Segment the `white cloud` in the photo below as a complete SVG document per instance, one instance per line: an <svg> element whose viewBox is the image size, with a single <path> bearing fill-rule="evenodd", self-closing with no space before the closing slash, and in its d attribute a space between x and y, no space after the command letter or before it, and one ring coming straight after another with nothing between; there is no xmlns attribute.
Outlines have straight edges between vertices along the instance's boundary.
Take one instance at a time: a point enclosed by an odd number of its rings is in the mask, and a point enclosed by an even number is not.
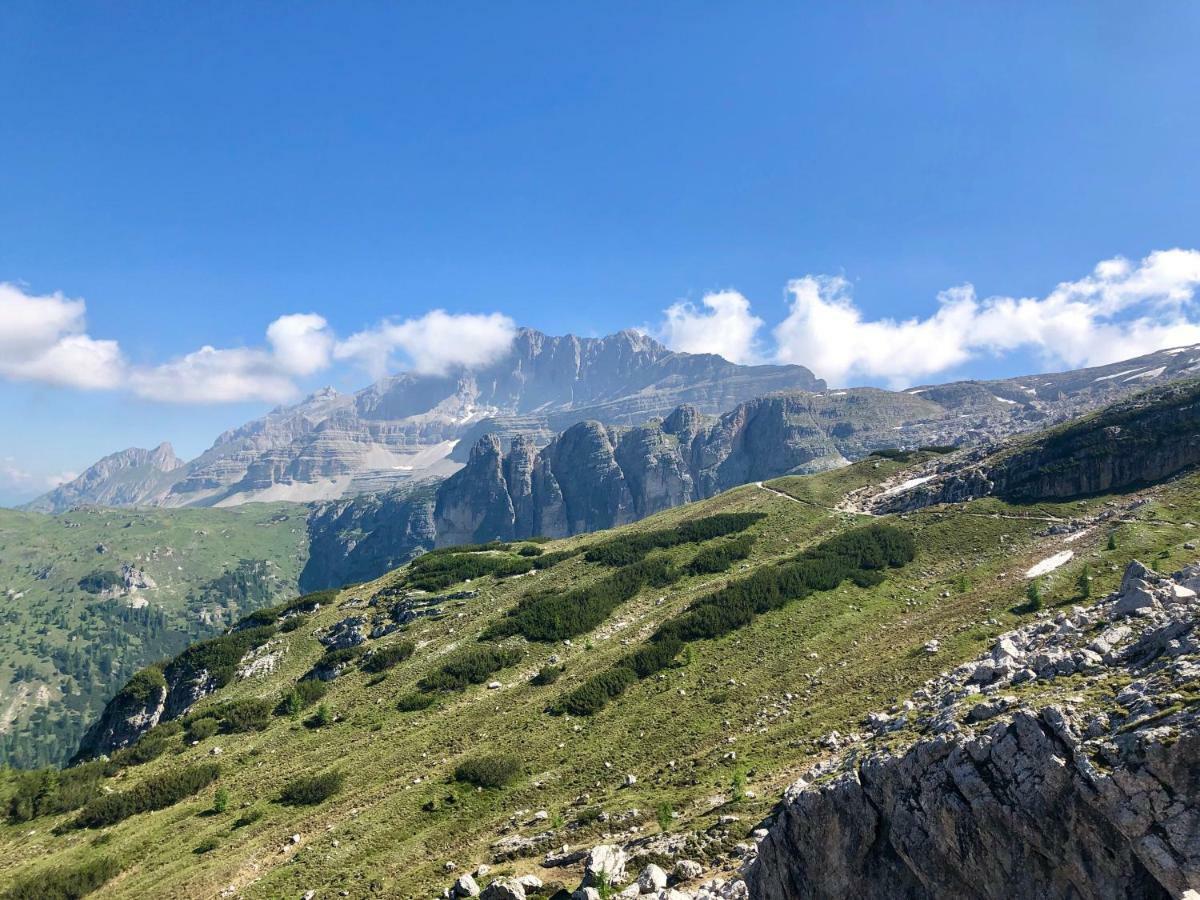
<svg viewBox="0 0 1200 900"><path fill-rule="evenodd" d="M90 389L122 389L146 399L167 403L204 404L255 401L285 404L301 394L296 380L327 370L335 358L357 360L379 375L391 370L398 361L422 373L443 373L455 367L475 367L492 361L507 351L515 335L516 325L504 315L452 315L440 310L400 322L389 321L339 342L323 317L313 312L280 316L267 326L264 346L235 348L204 347L159 365L131 365L125 359L117 341L95 339L86 333L86 303L56 294L36 296L13 284L0 283L0 378Z"/></svg>
<svg viewBox="0 0 1200 900"><path fill-rule="evenodd" d="M130 373L128 385L133 392L143 398L167 403L204 404L256 401L272 403L284 403L296 398L299 391L288 370L281 369L278 359L265 351L253 349L221 349L205 346L199 350L162 365L137 369Z"/></svg>
<svg viewBox="0 0 1200 900"><path fill-rule="evenodd" d="M275 320L267 327L267 340L271 345L276 359L283 370L299 376L308 375L327 368L335 339L327 326L326 320L318 314L287 314Z"/></svg>
<svg viewBox="0 0 1200 900"><path fill-rule="evenodd" d="M375 377L381 377L394 367L396 354L401 353L407 358L413 370L422 374L443 374L456 367L477 367L493 362L509 350L516 333L516 324L508 317L499 313L451 315L442 310L434 310L422 316L398 322L386 321L373 328L356 333L336 345L333 356L340 360L355 360Z"/></svg>
<svg viewBox="0 0 1200 900"><path fill-rule="evenodd" d="M0 377L41 382L54 385L90 389L112 388L120 383L125 367L117 341L93 340L85 332L85 303L81 300L71 300L58 293L41 296L28 294L17 285L0 282Z"/></svg>
<svg viewBox="0 0 1200 900"><path fill-rule="evenodd" d="M1171 346L1200 342L1200 320L1193 320L1196 292L1200 284L1200 250L1156 251L1137 263L1120 258L1103 261L1086 278L1060 284L1044 297L1015 298L1000 296L979 300L969 284L940 293L936 310L926 318L866 320L851 299L848 282L838 277L806 276L789 283L789 314L774 330L777 360L804 364L836 386L857 378L882 380L897 388L952 369L984 354L998 355L1017 350L1033 350L1049 365L1081 366L1105 364Z"/></svg>
<svg viewBox="0 0 1200 900"><path fill-rule="evenodd" d="M701 300L704 310L684 301L675 303L664 312L664 321L656 334L664 343L676 350L692 353L714 353L732 362L747 363L757 360L757 334L764 322L751 313L750 301L737 291L728 290L705 295Z"/></svg>

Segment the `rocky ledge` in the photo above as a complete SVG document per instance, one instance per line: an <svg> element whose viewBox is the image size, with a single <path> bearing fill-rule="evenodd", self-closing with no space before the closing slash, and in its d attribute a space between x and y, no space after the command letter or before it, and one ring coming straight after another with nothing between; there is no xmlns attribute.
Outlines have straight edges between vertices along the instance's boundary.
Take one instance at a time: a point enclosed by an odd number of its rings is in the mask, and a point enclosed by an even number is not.
<svg viewBox="0 0 1200 900"><path fill-rule="evenodd" d="M775 810L744 879L756 900L841 897L952 898L1070 897L1075 898L1178 898L1200 889L1200 616L1200 565L1165 577L1134 561L1126 572L1120 590L1090 607L1040 614L1037 620L999 638L989 653L928 683L904 705L868 716L864 737L793 785Z"/></svg>

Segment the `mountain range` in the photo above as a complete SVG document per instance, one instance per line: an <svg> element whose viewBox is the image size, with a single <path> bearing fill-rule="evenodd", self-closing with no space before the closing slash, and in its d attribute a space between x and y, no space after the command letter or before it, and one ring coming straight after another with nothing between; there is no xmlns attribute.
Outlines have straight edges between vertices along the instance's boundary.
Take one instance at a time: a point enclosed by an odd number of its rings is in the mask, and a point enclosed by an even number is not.
<svg viewBox="0 0 1200 900"><path fill-rule="evenodd" d="M466 464L479 438L492 433L506 446L519 434L538 449L550 443L558 432L584 420L622 428L664 418L682 405L708 416L724 414L743 402L782 392L792 396L790 414L811 421L811 452L830 464L853 460L882 447L940 443L975 444L1060 421L1140 389L1200 372L1200 347L1178 348L1096 368L988 381L963 381L892 391L864 388L833 390L803 366L742 366L713 355L673 352L646 335L627 330L604 338L553 337L523 328L506 356L487 367L439 376L408 373L385 379L349 396L328 389L220 435L208 450L187 463L178 459L168 443L151 450L133 448L110 455L27 506L32 511L59 512L81 504L113 506L225 506L254 501L321 501L414 487L446 478Z"/></svg>
<svg viewBox="0 0 1200 900"><path fill-rule="evenodd" d="M489 431L550 435L556 429L592 417L613 424L643 421L685 403L715 414L743 400L777 390L821 390L825 385L803 366L739 366L714 355L676 353L637 331L623 331L605 338L553 337L525 328L518 332L507 355L489 366L442 375L400 374L346 396L327 387L292 407L281 408L222 435L198 458L181 464L167 444L151 452L133 448L104 458L77 478L28 504L33 511L58 512L79 504L178 506L224 506L259 500L314 501L397 487L447 475L462 465L452 455L459 442Z"/></svg>

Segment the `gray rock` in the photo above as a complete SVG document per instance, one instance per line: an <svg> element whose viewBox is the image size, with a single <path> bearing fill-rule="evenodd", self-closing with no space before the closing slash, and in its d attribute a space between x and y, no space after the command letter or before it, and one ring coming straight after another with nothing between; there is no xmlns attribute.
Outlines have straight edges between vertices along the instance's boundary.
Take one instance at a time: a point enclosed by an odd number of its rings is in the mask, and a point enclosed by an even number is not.
<svg viewBox="0 0 1200 900"><path fill-rule="evenodd" d="M480 893L480 900L526 900L527 895L523 885L515 879L509 878L501 878L493 881Z"/></svg>
<svg viewBox="0 0 1200 900"><path fill-rule="evenodd" d="M471 898L480 896L480 889L474 877L471 874L463 873L456 881L452 889L453 896L456 898Z"/></svg>
<svg viewBox="0 0 1200 900"><path fill-rule="evenodd" d="M646 894L658 891L666 887L668 879L666 872L658 866L652 863L646 866L639 875L637 879L637 884L641 893Z"/></svg>
<svg viewBox="0 0 1200 900"><path fill-rule="evenodd" d="M606 876L609 884L613 884L623 881L625 874L625 869L627 858L625 852L620 848L614 845L603 844L592 848L586 860L583 880L584 886L594 886L602 872Z"/></svg>
<svg viewBox="0 0 1200 900"><path fill-rule="evenodd" d="M688 881L698 879L703 875L704 869L700 863L692 860L682 859L676 862L673 871L674 876L681 881Z"/></svg>

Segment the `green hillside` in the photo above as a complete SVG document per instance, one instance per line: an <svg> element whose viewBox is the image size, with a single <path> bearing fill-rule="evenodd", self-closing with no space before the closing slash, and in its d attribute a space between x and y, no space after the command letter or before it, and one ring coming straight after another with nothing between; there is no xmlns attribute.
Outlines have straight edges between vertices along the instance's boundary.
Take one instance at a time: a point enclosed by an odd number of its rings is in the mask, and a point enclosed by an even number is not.
<svg viewBox="0 0 1200 900"><path fill-rule="evenodd" d="M131 749L55 777L7 776L0 793L11 820L0 828L0 879L14 897L33 896L57 883L100 884L106 897L432 897L478 863L574 885L579 875L540 866L548 850L671 833L712 870L736 866L738 840L770 807L801 766L826 751L824 737L856 731L865 713L899 703L928 678L980 652L991 638L1032 614L1024 571L1065 548L1048 526L1104 512L1107 519L1072 536L1073 560L1038 580L1044 606L1073 603L1086 564L1098 593L1112 588L1130 558L1191 562L1195 554L1182 549L1200 518L1200 477L1193 475L1135 494L1061 504L1008 505L993 499L875 519L834 510L844 492L896 474L916 461L872 458L833 473L745 486L613 532L539 544L518 543L431 554L377 581L260 614L222 644L206 645L167 670L168 676L235 656L252 665L174 724L160 725ZM405 620L415 617L358 647L327 652L318 639ZM164 675L154 668L127 687L123 698L135 707L163 691ZM322 689L305 675L340 673ZM737 816L741 826L714 830L722 816Z"/></svg>
<svg viewBox="0 0 1200 900"><path fill-rule="evenodd" d="M107 700L133 672L150 662L177 653L190 642L219 632L249 609L294 592L306 556L305 507L291 504L255 504L232 509L132 510L81 508L54 517L0 508L0 762L23 767L65 762ZM121 576L124 565L143 573L154 586L127 591Z"/></svg>

